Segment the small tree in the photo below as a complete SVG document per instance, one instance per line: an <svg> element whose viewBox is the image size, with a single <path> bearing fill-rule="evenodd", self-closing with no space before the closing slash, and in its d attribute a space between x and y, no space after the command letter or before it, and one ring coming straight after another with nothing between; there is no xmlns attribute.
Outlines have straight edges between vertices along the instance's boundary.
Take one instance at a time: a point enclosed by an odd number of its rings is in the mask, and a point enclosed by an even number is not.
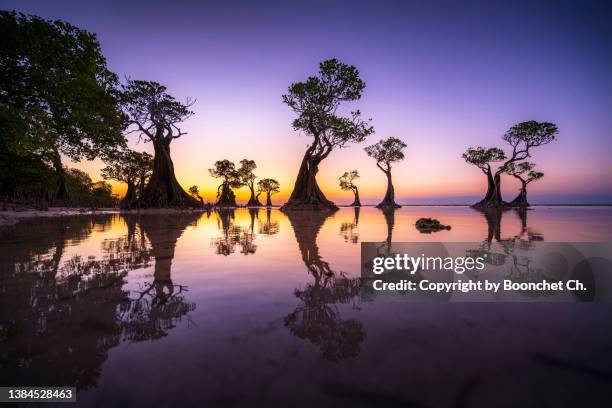
<svg viewBox="0 0 612 408"><path fill-rule="evenodd" d="M220 178L222 181L217 190L217 196L218 198L217 205L224 207L236 207L236 201L235 194L232 189L241 187L244 185L241 179L240 174L236 169L234 163L226 159L215 162L215 167L210 169L209 170L210 175L215 178Z"/></svg>
<svg viewBox="0 0 612 408"><path fill-rule="evenodd" d="M345 173L339 178L339 184L341 189L345 191L352 191L354 195L354 200L351 206L355 206L357 207L361 206L359 195L358 187L354 184L354 180L360 177L357 170L353 170Z"/></svg>
<svg viewBox="0 0 612 408"><path fill-rule="evenodd" d="M253 172L257 166L254 160L244 159L240 161L241 166L238 170L239 175L241 182L249 188L250 192L250 197L248 201L247 206L262 206L258 199L258 196L255 195L255 184L256 176Z"/></svg>
<svg viewBox="0 0 612 408"><path fill-rule="evenodd" d="M498 148L487 148L479 146L475 148L471 147L464 152L462 156L465 161L478 167L487 177L487 191L485 196L476 206L483 205L489 201L495 192L495 186L494 177L491 166L491 163L505 160L506 156L503 150Z"/></svg>
<svg viewBox="0 0 612 408"><path fill-rule="evenodd" d="M404 159L403 149L407 146L404 142L394 137L390 137L365 148L367 155L375 159L377 167L387 176L387 188L386 193L382 201L377 206L378 208L387 207L399 208L400 206L395 201L394 188L392 182L391 171L392 163L400 161Z"/></svg>
<svg viewBox="0 0 612 408"><path fill-rule="evenodd" d="M258 194L266 193L266 207L272 207L271 196L280 191L280 184L276 180L269 178L264 178L257 183L258 189Z"/></svg>
<svg viewBox="0 0 612 408"><path fill-rule="evenodd" d="M366 84L360 79L358 70L353 66L343 64L334 58L320 63L318 75L309 77L306 81L292 84L289 88L287 94L283 95L283 100L298 116L293 122L293 128L304 133L313 138L312 142L307 148L300 166L294 188L288 201L282 208L286 210L297 209L316 209L337 210L337 206L327 199L317 184L316 177L320 163L335 149L344 147L348 143L358 143L374 132L368 121L363 120L359 111L354 111L348 116L338 116L338 111L342 102L359 100Z"/></svg>
<svg viewBox="0 0 612 408"><path fill-rule="evenodd" d="M199 193L199 189L197 185L194 185L190 187L188 191L193 197L199 200L202 206L204 206L204 201L202 197Z"/></svg>
<svg viewBox="0 0 612 408"><path fill-rule="evenodd" d="M199 206L198 201L191 196L181 187L176 178L173 164L170 154L170 146L171 142L187 133L179 129L179 124L192 116L193 112L189 108L194 104L189 99L184 105L166 92L166 87L156 82L134 80L130 80L123 88L122 100L125 113L129 118L129 123L134 127L133 131L146 141L153 143L155 153L154 158L152 175L139 200L140 205L146 207L181 206Z"/></svg>
<svg viewBox="0 0 612 408"><path fill-rule="evenodd" d="M107 166L101 170L101 176L106 180L113 179L127 184L127 191L120 203L121 208L129 208L137 201L136 191L137 183L140 183L141 192L144 181L150 173L152 167L153 157L149 154L145 152L138 152L130 150L124 150L106 159Z"/></svg>
<svg viewBox="0 0 612 408"><path fill-rule="evenodd" d="M527 207L530 205L527 200L527 185L532 182L540 179L544 176L544 172L534 171L535 163L525 162L519 163L510 163L504 172L516 178L521 182L521 187L518 195L513 201L509 203L510 206L519 207Z"/></svg>

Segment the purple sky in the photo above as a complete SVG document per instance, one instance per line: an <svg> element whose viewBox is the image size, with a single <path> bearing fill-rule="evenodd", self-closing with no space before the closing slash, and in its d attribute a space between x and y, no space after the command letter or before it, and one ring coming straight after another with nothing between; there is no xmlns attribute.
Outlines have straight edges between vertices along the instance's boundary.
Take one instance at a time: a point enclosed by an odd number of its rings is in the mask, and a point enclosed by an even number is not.
<svg viewBox="0 0 612 408"><path fill-rule="evenodd" d="M612 202L612 3L554 1L408 2L305 1L249 2L2 1L0 7L67 21L97 33L110 68L121 76L160 81L176 96L197 98L196 115L184 125L190 134L175 142L172 150L179 179L184 186L198 184L208 200L213 198L216 184L206 171L216 159L254 158L259 163L258 176L277 178L283 187L280 201L289 194L308 138L291 131L292 114L279 98L289 84L315 72L319 62L332 56L358 67L368 86L362 100L352 105L372 119L377 133L364 144L333 153L323 164L318 178L326 194L342 203L351 199L337 188L336 178L345 170L360 169L363 201L375 203L384 194L384 178L362 148L390 135L401 138L408 144L406 160L394 169L399 203L468 203L482 195L484 187L483 173L461 161L461 153L470 145L504 146L500 137L512 124L531 119L556 122L560 128L559 141L534 151L533 159L546 174L545 178L531 186L530 197L534 202ZM517 185L508 178L503 190L509 200L516 191ZM79 164L96 178L100 162ZM132 147L149 150L141 143Z"/></svg>

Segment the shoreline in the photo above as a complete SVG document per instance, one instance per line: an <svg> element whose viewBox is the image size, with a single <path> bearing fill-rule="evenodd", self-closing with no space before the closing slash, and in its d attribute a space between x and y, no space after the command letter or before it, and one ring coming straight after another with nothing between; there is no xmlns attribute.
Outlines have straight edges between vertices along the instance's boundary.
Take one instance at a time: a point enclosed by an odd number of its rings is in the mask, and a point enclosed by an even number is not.
<svg viewBox="0 0 612 408"><path fill-rule="evenodd" d="M85 215L89 216L94 215L117 214L123 213L134 214L159 214L196 213L207 212L206 208L169 208L147 209L136 209L124 210L117 208L103 208L92 210L92 209L69 207L50 207L46 210L38 210L30 208L26 208L19 210L0 210L0 226L9 226L17 224L21 219L50 218ZM533 204L528 208L547 207L612 207L612 204ZM464 204L402 204L402 207L470 207L470 205ZM235 209L246 208L256 208L254 207L239 206L237 207L230 207ZM351 208L351 205L338 205L342 208ZM375 205L363 205L360 207L375 207ZM270 208L279 209L278 205ZM217 209L217 207L212 207L212 209ZM256 207L261 209L266 207Z"/></svg>

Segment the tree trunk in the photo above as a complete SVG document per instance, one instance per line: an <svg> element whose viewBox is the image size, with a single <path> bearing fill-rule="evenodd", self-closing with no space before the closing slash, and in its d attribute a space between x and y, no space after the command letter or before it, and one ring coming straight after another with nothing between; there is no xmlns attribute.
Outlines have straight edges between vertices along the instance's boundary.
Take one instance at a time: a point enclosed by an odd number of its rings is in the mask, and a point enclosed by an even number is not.
<svg viewBox="0 0 612 408"><path fill-rule="evenodd" d="M320 210L335 211L339 209L335 204L327 199L317 184L316 177L318 170L319 160L310 157L310 152L306 152L301 164L297 178L291 195L287 203L282 206L280 210Z"/></svg>
<svg viewBox="0 0 612 408"><path fill-rule="evenodd" d="M152 175L139 200L139 204L145 207L199 207L198 201L183 190L176 178L173 165L170 154L170 144L156 141L154 144L155 153L154 158Z"/></svg>
<svg viewBox="0 0 612 408"><path fill-rule="evenodd" d="M383 199L377 206L377 208L384 208L387 207L398 208L402 207L395 202L394 189L392 182L391 170L387 170L385 173L387 177L387 190L385 195Z"/></svg>
<svg viewBox="0 0 612 408"><path fill-rule="evenodd" d="M70 200L69 192L66 185L64 168L63 168L61 160L61 156L56 146L53 149L53 160L52 160L54 168L58 177L58 185L54 197L54 201L59 202L63 204L68 204Z"/></svg>
<svg viewBox="0 0 612 408"><path fill-rule="evenodd" d="M518 195L509 204L510 206L515 207L529 207L530 205L527 200L527 194L526 187L527 189L527 184L524 180L520 179L521 183L521 187Z"/></svg>
<svg viewBox="0 0 612 408"><path fill-rule="evenodd" d="M266 197L266 206L268 207L272 207L273 205L271 201L271 195L269 191L268 190Z"/></svg>
<svg viewBox="0 0 612 408"><path fill-rule="evenodd" d="M360 207L361 205L359 194L357 187L355 187L353 191L354 193L354 202L350 205L356 207Z"/></svg>
<svg viewBox="0 0 612 408"><path fill-rule="evenodd" d="M221 191L216 205L220 207L235 207L237 206L236 202L235 195L230 186L228 181L224 181L221 187Z"/></svg>
<svg viewBox="0 0 612 408"><path fill-rule="evenodd" d="M132 204L136 201L136 194L134 182L130 179L127 182L128 187L126 193L124 197L121 201L120 204L120 208L127 209L131 208Z"/></svg>
<svg viewBox="0 0 612 408"><path fill-rule="evenodd" d="M501 190L501 174L497 173L493 176L490 171L487 174L487 178L488 184L487 193L483 199L479 202L473 205L473 207L478 208L499 208L504 207L508 204L503 201Z"/></svg>
<svg viewBox="0 0 612 408"><path fill-rule="evenodd" d="M263 205L259 202L258 197L260 195L255 195L254 187L253 185L249 185L250 193L250 197L247 206L252 207L260 207Z"/></svg>

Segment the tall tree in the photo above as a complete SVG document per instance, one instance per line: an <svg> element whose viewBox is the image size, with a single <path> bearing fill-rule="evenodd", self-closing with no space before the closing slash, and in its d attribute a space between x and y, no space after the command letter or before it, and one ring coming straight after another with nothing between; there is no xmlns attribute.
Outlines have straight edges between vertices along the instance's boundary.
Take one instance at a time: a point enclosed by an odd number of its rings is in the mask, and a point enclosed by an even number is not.
<svg viewBox="0 0 612 408"><path fill-rule="evenodd" d="M280 192L280 184L274 179L268 178L264 178L257 183L258 189L258 194L265 193L266 195L266 207L270 207L273 205L271 201L271 196L276 193Z"/></svg>
<svg viewBox="0 0 612 408"><path fill-rule="evenodd" d="M527 207L530 205L527 200L527 185L534 181L541 179L544 175L544 172L535 171L535 164L528 162L521 162L519 163L510 163L505 170L506 173L514 177L520 181L521 185L519 193L515 199L509 203L510 206L517 207Z"/></svg>
<svg viewBox="0 0 612 408"><path fill-rule="evenodd" d="M514 163L523 161L531 157L531 153L532 149L549 143L555 140L558 132L558 128L555 124L548 122L538 122L533 120L522 122L513 126L504 134L502 138L512 149L511 154L504 158L505 162L494 172L492 181L489 179L488 193L482 201L474 205L476 207L502 207L508 204L502 199L501 188L501 175L505 173L508 167Z"/></svg>
<svg viewBox="0 0 612 408"><path fill-rule="evenodd" d="M33 155L51 163L55 170L58 184L54 199L65 201L70 200L61 155L76 161L83 159L92 160L106 151L124 144L122 130L126 121L118 106L118 80L116 75L108 70L98 41L95 35L63 21L49 21L41 18L8 11L0 11L0 133L0 150L4 150L3 158L10 154Z"/></svg>
<svg viewBox="0 0 612 408"><path fill-rule="evenodd" d="M173 164L170 153L170 146L172 141L186 134L179 126L183 122L194 114L189 108L194 104L188 99L185 104L180 102L166 92L166 87L156 82L136 80L128 80L127 84L123 86L122 103L125 112L129 118L129 122L135 132L147 142L152 142L154 149L154 158L152 175L139 200L139 204L144 207L184 206L199 206L199 202L191 196L181 187L176 178Z"/></svg>
<svg viewBox="0 0 612 408"><path fill-rule="evenodd" d="M121 208L129 208L137 201L137 193L136 188L138 183L142 184L143 180L146 178L152 167L153 157L149 154L145 152L138 152L131 150L124 150L106 159L107 166L101 170L102 177L106 180L112 179L127 184L127 190L125 195L120 204Z"/></svg>
<svg viewBox="0 0 612 408"><path fill-rule="evenodd" d="M320 164L334 149L343 147L348 143L360 143L373 133L373 129L369 124L369 120L363 120L358 109L347 116L339 116L338 111L342 102L359 100L366 85L360 78L358 70L353 66L344 64L333 58L320 63L318 75L309 77L306 81L292 84L289 88L287 94L283 95L283 100L298 116L293 122L293 128L306 134L313 138L304 155L292 193L288 201L282 208L286 210L299 209L316 209L337 210L337 206L327 199L317 184L316 177Z"/></svg>
<svg viewBox="0 0 612 408"><path fill-rule="evenodd" d="M256 176L253 172L257 166L254 160L244 159L240 161L241 166L238 170L239 176L243 184L249 188L250 192L250 197L247 203L247 206L262 206L258 199L258 195L255 195L255 184Z"/></svg>
<svg viewBox="0 0 612 408"><path fill-rule="evenodd" d="M474 206L481 206L488 202L493 195L495 190L494 175L490 163L504 161L506 158L505 152L501 149L497 148L487 148L479 146L475 148L471 147L464 152L462 156L465 161L476 166L484 173L487 178L487 191L485 197L478 203Z"/></svg>
<svg viewBox="0 0 612 408"><path fill-rule="evenodd" d="M400 161L404 159L403 149L407 146L404 142L394 137L390 137L365 148L367 155L375 159L377 167L387 176L387 188L386 193L382 201L377 206L378 208L389 207L397 208L402 207L395 202L394 186L393 186L391 173L392 163Z"/></svg>
<svg viewBox="0 0 612 408"><path fill-rule="evenodd" d="M222 181L217 190L217 194L218 200L216 205L224 207L237 207L235 195L232 189L241 187L244 185L240 176L240 173L236 169L234 163L226 159L215 162L214 168L209 169L209 172L212 177L221 179Z"/></svg>
<svg viewBox="0 0 612 408"><path fill-rule="evenodd" d="M199 193L199 189L197 185L192 185L188 190L191 195L195 198L199 200L202 206L204 206L204 201L202 197Z"/></svg>
<svg viewBox="0 0 612 408"><path fill-rule="evenodd" d="M339 178L339 184L341 189L345 191L352 191L354 195L354 200L351 206L360 207L361 205L359 195L358 187L355 185L354 180L360 177L357 170L353 170L345 173Z"/></svg>

